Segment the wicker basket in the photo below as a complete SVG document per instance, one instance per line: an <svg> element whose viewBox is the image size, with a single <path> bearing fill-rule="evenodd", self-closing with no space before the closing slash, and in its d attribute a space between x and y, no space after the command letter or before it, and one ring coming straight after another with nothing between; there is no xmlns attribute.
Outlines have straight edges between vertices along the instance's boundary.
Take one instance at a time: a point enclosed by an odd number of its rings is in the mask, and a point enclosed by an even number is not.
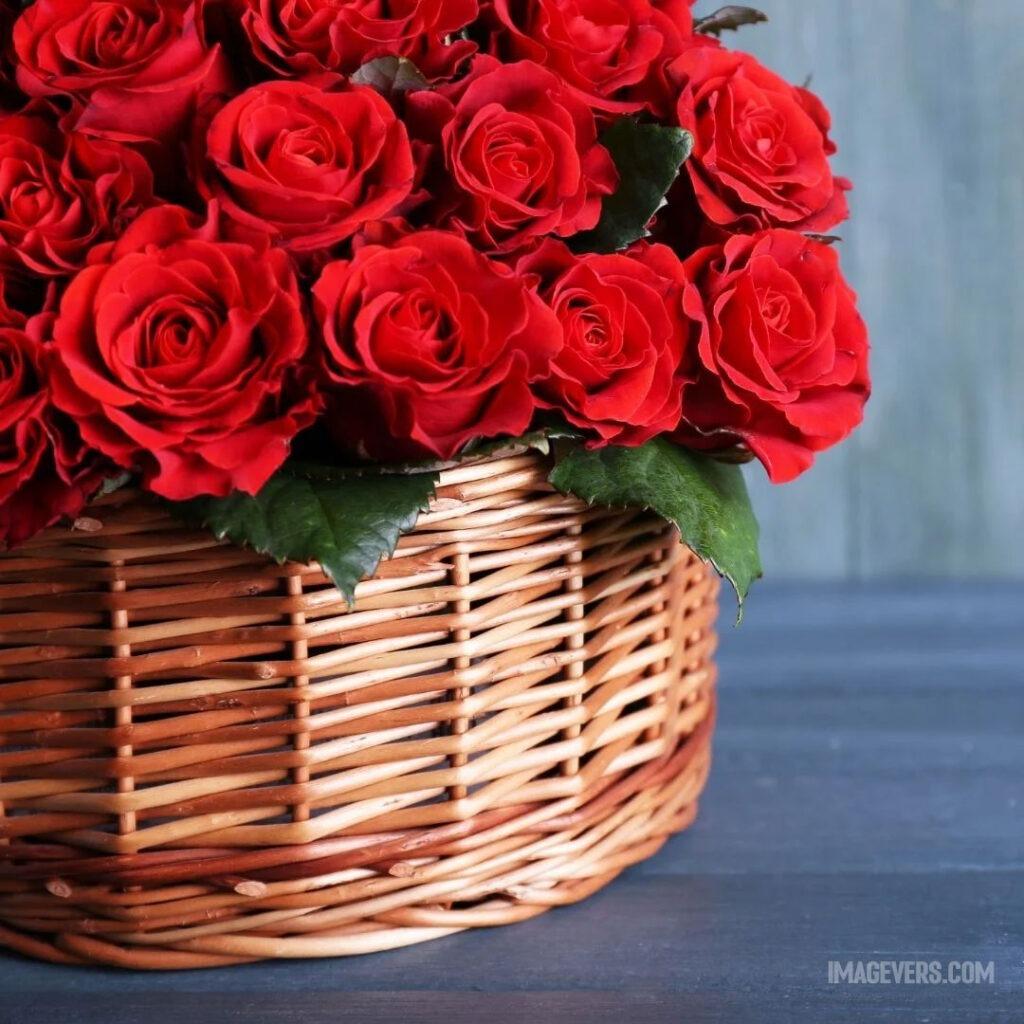
<svg viewBox="0 0 1024 1024"><path fill-rule="evenodd" d="M692 821L707 772L712 722L717 581L661 520L640 512L592 510L551 490L542 457L526 453L445 471L437 501L373 579L360 583L352 612L316 566L284 565L185 528L139 494L117 493L99 501L71 531L55 528L0 560L0 944L50 961L164 969L220 966L260 959L349 955L393 948L472 928L518 922L593 893Z"/></svg>

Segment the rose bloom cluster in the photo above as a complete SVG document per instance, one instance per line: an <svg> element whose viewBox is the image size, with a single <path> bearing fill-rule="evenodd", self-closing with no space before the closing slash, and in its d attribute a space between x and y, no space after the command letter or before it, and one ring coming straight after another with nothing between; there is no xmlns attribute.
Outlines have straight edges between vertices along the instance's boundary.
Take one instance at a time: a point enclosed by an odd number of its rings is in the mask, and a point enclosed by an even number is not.
<svg viewBox="0 0 1024 1024"><path fill-rule="evenodd" d="M847 182L832 174L828 114L818 99L695 29L689 0L40 0L0 5L0 544L13 544L82 507L105 478L131 471L151 491L171 500L258 490L285 460L300 435L318 437L325 458L450 459L476 440L520 435L542 416L559 416L598 445L640 445L660 434L701 451L749 451L777 482L792 479L858 424L869 389L866 333L826 233L845 219ZM596 226L620 179L602 132L623 115L689 130L696 146L645 239L620 252L582 254L572 238Z"/></svg>

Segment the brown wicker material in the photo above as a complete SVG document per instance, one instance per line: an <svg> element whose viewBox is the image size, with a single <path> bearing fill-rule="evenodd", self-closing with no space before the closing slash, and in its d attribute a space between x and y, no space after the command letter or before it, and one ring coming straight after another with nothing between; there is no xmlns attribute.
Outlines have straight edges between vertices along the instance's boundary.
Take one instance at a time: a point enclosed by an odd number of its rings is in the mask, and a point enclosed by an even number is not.
<svg viewBox="0 0 1024 1024"><path fill-rule="evenodd" d="M471 928L514 923L590 895L692 821L708 768L712 721L717 580L660 519L641 512L592 510L551 490L542 457L523 453L446 470L436 502L373 579L360 583L352 612L316 566L284 565L183 527L149 499L120 491L100 501L71 530L55 527L0 560L0 945L52 961L163 969L218 966L259 959L348 955L393 948Z"/></svg>

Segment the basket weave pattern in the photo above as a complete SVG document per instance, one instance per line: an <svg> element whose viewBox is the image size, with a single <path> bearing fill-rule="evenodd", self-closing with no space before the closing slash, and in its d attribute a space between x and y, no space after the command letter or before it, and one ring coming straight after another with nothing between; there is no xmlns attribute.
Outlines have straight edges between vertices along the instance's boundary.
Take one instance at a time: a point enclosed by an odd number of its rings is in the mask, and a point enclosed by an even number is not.
<svg viewBox="0 0 1024 1024"><path fill-rule="evenodd" d="M713 706L717 580L658 517L634 511L592 510L551 490L542 457L526 453L446 470L436 501L373 579L360 583L353 611L316 566L284 565L186 528L139 494L115 493L96 504L73 532L56 528L0 559L0 945L57 962L97 962L139 968L207 967L267 958L347 955L396 947L475 927L512 923L588 896L691 822L708 769Z"/></svg>

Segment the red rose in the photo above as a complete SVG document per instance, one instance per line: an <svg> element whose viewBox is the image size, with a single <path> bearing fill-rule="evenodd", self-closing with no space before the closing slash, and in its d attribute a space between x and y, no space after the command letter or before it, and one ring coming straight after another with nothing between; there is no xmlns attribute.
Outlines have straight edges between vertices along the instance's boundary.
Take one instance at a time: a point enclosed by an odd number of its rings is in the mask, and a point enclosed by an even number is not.
<svg viewBox="0 0 1024 1024"><path fill-rule="evenodd" d="M102 480L95 462L85 457L70 424L64 423L49 407L41 369L42 349L38 341L19 327L0 326L0 549L20 543L63 516L77 515Z"/></svg>
<svg viewBox="0 0 1024 1024"><path fill-rule="evenodd" d="M413 157L406 131L389 104L373 89L355 86L343 91L326 91L307 83L280 81L260 84L230 102L214 118L207 134L208 159L202 187L206 195L219 199L223 212L240 226L266 231L296 253L322 249L348 238L370 219L384 218L409 195L414 177Z"/></svg>
<svg viewBox="0 0 1024 1024"><path fill-rule="evenodd" d="M787 482L810 467L815 453L842 441L860 422L870 390L867 330L856 308L856 297L842 276L834 249L788 230L771 230L752 236L734 236L724 245L699 250L685 264L690 282L684 291L684 312L699 325L697 364L683 394L684 440L703 448L721 448L742 439L763 463L774 482Z"/></svg>
<svg viewBox="0 0 1024 1024"><path fill-rule="evenodd" d="M504 66L492 57L476 57L467 79L434 91L413 92L408 99L410 117L428 135L438 137L447 172L434 188L439 189L437 214L441 221L469 235L478 246L489 251L510 252L544 235L568 236L595 226L601 214L601 199L615 190L619 178L609 152L599 143L592 110L553 73L528 60Z"/></svg>
<svg viewBox="0 0 1024 1024"><path fill-rule="evenodd" d="M699 203L706 216L716 224L746 230L777 226L810 231L826 231L849 216L844 192L851 187L847 180L833 176L828 159L836 150L829 138L830 118L823 104L807 90L793 87L745 53L727 51L710 42L688 48L670 69L682 88L677 110L680 125L694 133L695 149L686 165Z"/></svg>
<svg viewBox="0 0 1024 1024"><path fill-rule="evenodd" d="M551 363L550 375L536 386L539 394L576 426L595 431L603 443L636 446L663 432L673 431L680 422L682 379L679 372L689 328L679 309L684 270L677 256L665 246L641 244L622 254L574 256L563 243L549 240L519 262L517 271L538 278L540 296L551 306L563 328L564 346Z"/></svg>
<svg viewBox="0 0 1024 1024"><path fill-rule="evenodd" d="M380 458L424 456L452 457L474 438L521 434L528 426L536 406L529 384L543 375L561 343L558 325L551 313L511 270L488 260L457 235L425 230L402 237L387 245L363 244L351 259L329 264L314 288L314 311L324 333L323 380L328 396L328 423L340 443Z"/></svg>
<svg viewBox="0 0 1024 1024"><path fill-rule="evenodd" d="M0 277L0 328L23 326L24 318L17 310L10 308L7 302L5 283Z"/></svg>
<svg viewBox="0 0 1024 1024"><path fill-rule="evenodd" d="M490 51L503 59L530 59L554 71L598 109L609 111L633 111L645 107L666 114L670 108L669 93L663 67L681 53L693 29L689 0L669 0L656 4L648 0L492 0L489 10L491 16Z"/></svg>
<svg viewBox="0 0 1024 1024"><path fill-rule="evenodd" d="M14 82L14 74L11 58L11 36L13 25L20 11L20 5L14 0L0 0L0 109L14 108L18 103L19 91Z"/></svg>
<svg viewBox="0 0 1024 1024"><path fill-rule="evenodd" d="M9 266L20 262L29 273L44 276L64 276L80 268L93 245L116 237L152 200L152 174L140 154L110 141L92 139L78 132L62 130L51 118L32 114L0 117L0 265Z"/></svg>
<svg viewBox="0 0 1024 1024"><path fill-rule="evenodd" d="M449 44L446 39L477 18L479 0L289 0L243 0L242 24L257 59L280 75L299 75L325 71L351 73L368 61L385 56L409 57L425 75L436 76L450 74L457 62L476 48L462 39Z"/></svg>
<svg viewBox="0 0 1024 1024"><path fill-rule="evenodd" d="M26 320L39 314L52 312L56 306L63 280L55 277L43 277L26 267L22 261L8 253L5 259L0 259L0 325L24 326Z"/></svg>
<svg viewBox="0 0 1024 1024"><path fill-rule="evenodd" d="M302 366L308 343L296 279L288 257L281 250L216 240L212 223L195 228L182 208L163 206L145 212L116 244L100 248L91 264L69 283L53 331L53 391L55 404L75 418L86 441L121 466L142 471L147 488L177 501L203 494L224 496L234 489L255 493L284 461L292 438L315 419L316 404Z"/></svg>
<svg viewBox="0 0 1024 1024"><path fill-rule="evenodd" d="M39 368L37 347L20 328L6 326L0 328L0 545L5 545L13 524L4 523L3 512L13 495L35 475L50 446L42 418L46 402Z"/></svg>
<svg viewBox="0 0 1024 1024"><path fill-rule="evenodd" d="M24 327L26 320L26 316L11 300L11 283L7 268L0 268L0 327Z"/></svg>
<svg viewBox="0 0 1024 1024"><path fill-rule="evenodd" d="M38 0L24 11L14 28L14 44L18 59L17 82L31 96L66 95L82 106L77 126L94 134L132 143L161 142L168 146L176 144L191 116L209 97L227 92L230 82L228 65L218 46L207 48L201 26L202 1L166 0Z"/></svg>

